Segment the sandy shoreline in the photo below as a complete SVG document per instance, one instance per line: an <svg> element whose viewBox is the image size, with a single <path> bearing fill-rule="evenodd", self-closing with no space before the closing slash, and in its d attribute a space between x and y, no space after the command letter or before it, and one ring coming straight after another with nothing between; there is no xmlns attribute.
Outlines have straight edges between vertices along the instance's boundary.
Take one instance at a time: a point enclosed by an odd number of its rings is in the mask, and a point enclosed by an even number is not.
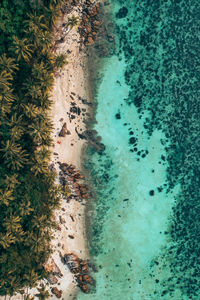
<svg viewBox="0 0 200 300"><path fill-rule="evenodd" d="M54 131L52 135L54 140L53 157L52 161L58 173L60 171L58 162L62 163L73 164L79 171L81 168L81 156L86 143L84 139L80 139L76 131L81 132L85 130L85 121L89 115L90 106L84 103L91 103L91 97L87 74L87 58L84 52L80 50L80 35L74 27L67 35L64 43L60 43L56 51L57 54L66 54L68 58L68 63L65 68L56 74L55 79L54 89L52 94L52 98L54 102L52 109L52 118L54 125ZM77 285L72 274L67 267L63 265L60 258L60 254L73 253L82 259L89 259L89 254L87 244L85 225L85 200L79 202L72 198L69 203L64 199L61 200L61 209L55 212L56 220L60 223L60 230L55 231L54 236L55 238L53 242L54 248L54 252L52 256L56 264L60 269L63 275L58 282L60 284L52 285L63 291L62 299L73 299L78 290ZM59 137L60 130L65 122L69 134L64 137ZM54 295L49 299L57 299ZM69 235L74 237L74 239L70 239ZM63 224L59 222L61 217ZM67 19L68 15L64 17Z"/></svg>

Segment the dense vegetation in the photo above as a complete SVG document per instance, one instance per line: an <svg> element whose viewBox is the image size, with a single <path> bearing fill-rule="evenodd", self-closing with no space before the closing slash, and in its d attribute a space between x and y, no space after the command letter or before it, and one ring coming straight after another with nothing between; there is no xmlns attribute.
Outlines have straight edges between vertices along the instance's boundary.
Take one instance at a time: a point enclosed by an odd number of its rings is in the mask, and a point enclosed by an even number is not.
<svg viewBox="0 0 200 300"><path fill-rule="evenodd" d="M63 1L57 0L2 0L0 6L0 132L0 295L8 294L12 295L24 287L32 287L40 279L46 276L43 265L51 251L49 243L51 239L51 230L55 225L52 217L54 209L59 206L60 188L54 184L55 174L49 169L51 138L52 123L48 116L48 111L52 105L49 95L53 85L53 74L57 68L61 67L66 59L63 55L54 57L52 49L52 31L56 21L60 14L60 7Z"/></svg>

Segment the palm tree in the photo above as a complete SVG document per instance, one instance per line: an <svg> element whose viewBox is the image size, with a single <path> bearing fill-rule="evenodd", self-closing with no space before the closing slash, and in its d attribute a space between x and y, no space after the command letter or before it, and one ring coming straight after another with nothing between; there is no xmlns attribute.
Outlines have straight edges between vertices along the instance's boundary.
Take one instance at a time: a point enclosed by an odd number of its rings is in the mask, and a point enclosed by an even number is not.
<svg viewBox="0 0 200 300"><path fill-rule="evenodd" d="M44 95L40 97L38 101L39 105L42 107L44 108L42 109L49 110L52 104L53 104L53 100L50 99L48 95Z"/></svg>
<svg viewBox="0 0 200 300"><path fill-rule="evenodd" d="M31 124L28 126L29 130L29 133L32 138L33 138L33 142L37 145L45 144L49 146L52 144L52 140L50 136L51 132L52 126L45 121L41 120L37 120L35 123Z"/></svg>
<svg viewBox="0 0 200 300"><path fill-rule="evenodd" d="M38 30L37 35L37 39L35 41L42 53L44 53L48 50L49 50L52 44L52 36L51 32L47 31Z"/></svg>
<svg viewBox="0 0 200 300"><path fill-rule="evenodd" d="M13 190L16 185L21 183L17 180L18 175L16 174L14 174L10 176L6 175L6 177L5 182L4 180L6 186L8 190L11 189Z"/></svg>
<svg viewBox="0 0 200 300"><path fill-rule="evenodd" d="M49 30L45 22L45 16L43 15L39 15L39 16L35 13L33 14L28 14L29 19L24 22L26 27L28 28L28 30L36 35L37 35L38 30L41 29L48 31ZM26 30L25 32L27 32Z"/></svg>
<svg viewBox="0 0 200 300"><path fill-rule="evenodd" d="M23 229L22 228L20 223L21 219L19 216L10 215L12 216L7 217L4 221L3 225L6 229L9 232L14 233L21 230L19 229Z"/></svg>
<svg viewBox="0 0 200 300"><path fill-rule="evenodd" d="M23 104L21 105L23 109L24 114L29 118L31 119L35 119L35 118L39 113L39 108L34 104L31 103L27 104Z"/></svg>
<svg viewBox="0 0 200 300"><path fill-rule="evenodd" d="M49 23L48 26L49 24L50 30L54 25L55 27L56 22L60 16L61 15L61 11L59 7L57 6L53 6L55 5L51 4L50 3L49 8L45 8L45 13L46 19L47 19Z"/></svg>
<svg viewBox="0 0 200 300"><path fill-rule="evenodd" d="M47 50L49 49L46 49L42 52L40 57L42 62L44 63L45 67L46 70L51 72L53 71L54 57L53 53L50 51Z"/></svg>
<svg viewBox="0 0 200 300"><path fill-rule="evenodd" d="M33 78L39 80L43 77L45 72L46 72L45 66L43 62L39 63L35 63L32 68L32 72Z"/></svg>
<svg viewBox="0 0 200 300"><path fill-rule="evenodd" d="M54 67L57 68L62 68L67 64L66 55L64 54L59 54L61 55L57 55L55 58Z"/></svg>
<svg viewBox="0 0 200 300"><path fill-rule="evenodd" d="M77 16L73 15L71 15L73 16L69 18L67 24L70 28L71 30L74 26L78 25L79 21L79 18Z"/></svg>
<svg viewBox="0 0 200 300"><path fill-rule="evenodd" d="M13 90L9 88L8 90L8 88L4 88L1 92L0 97L0 101L6 103L6 102L9 103L13 102L16 98L13 94L12 95Z"/></svg>
<svg viewBox="0 0 200 300"><path fill-rule="evenodd" d="M32 54L32 45L29 44L27 39L25 38L20 40L15 36L13 36L13 42L14 46L13 46L9 49L14 50L14 51L17 56L17 60L19 61L23 58L26 62L29 62L31 58Z"/></svg>
<svg viewBox="0 0 200 300"><path fill-rule="evenodd" d="M10 57L7 58L6 54L4 53L0 58L0 67L1 69L6 71L6 72L11 74L15 72L15 71L19 69L17 64L15 63L15 59L14 59Z"/></svg>
<svg viewBox="0 0 200 300"><path fill-rule="evenodd" d="M5 204L3 205L9 206L10 201L13 201L14 199L13 194L13 190L9 190L8 189L4 190L0 190L0 205Z"/></svg>
<svg viewBox="0 0 200 300"><path fill-rule="evenodd" d="M29 215L30 215L30 213L34 211L34 210L35 209L31 208L31 204L29 200L27 202L23 202L19 204L19 214L23 217Z"/></svg>
<svg viewBox="0 0 200 300"><path fill-rule="evenodd" d="M6 113L10 113L10 109L12 104L16 99L16 97L12 94L13 90L7 87L2 87L4 88L0 89L0 108L2 115L5 115Z"/></svg>
<svg viewBox="0 0 200 300"><path fill-rule="evenodd" d="M11 74L7 72L4 70L0 72L0 88L2 89L6 88L4 89L9 89L9 87L11 84L9 81L13 79Z"/></svg>
<svg viewBox="0 0 200 300"><path fill-rule="evenodd" d="M30 89L26 94L26 96L31 96L32 99L37 99L43 96L42 95L41 89L39 85L34 84Z"/></svg>
<svg viewBox="0 0 200 300"><path fill-rule="evenodd" d="M0 232L0 246L4 248L4 249L8 248L11 244L15 243L16 240L14 236L9 232L8 232L5 234L4 234Z"/></svg>
<svg viewBox="0 0 200 300"><path fill-rule="evenodd" d="M42 90L47 91L51 91L53 88L54 79L53 74L50 73L46 71L46 72L43 73L43 77L41 78L40 79L40 83Z"/></svg>
<svg viewBox="0 0 200 300"><path fill-rule="evenodd" d="M13 169L17 169L18 170L23 167L26 162L27 164L27 155L25 151L26 150L23 150L21 146L13 141L7 140L8 141L1 143L3 144L3 148L0 149L4 154L3 155L6 164Z"/></svg>
<svg viewBox="0 0 200 300"><path fill-rule="evenodd" d="M48 148L43 145L43 146L37 149L34 154L35 154L35 156L38 161L42 161L47 163L48 164L49 164L51 157L51 152Z"/></svg>
<svg viewBox="0 0 200 300"><path fill-rule="evenodd" d="M19 140L24 133L24 125L22 121L22 114L21 116L17 116L17 113L14 113L6 122L6 123L10 129L9 130L10 136L11 134L11 139L14 141Z"/></svg>
<svg viewBox="0 0 200 300"><path fill-rule="evenodd" d="M39 293L35 295L35 296L39 298L39 300L45 300L49 298L50 296L50 294L48 290L47 291L44 285L44 283L43 285L42 283L41 288L37 288L37 289Z"/></svg>

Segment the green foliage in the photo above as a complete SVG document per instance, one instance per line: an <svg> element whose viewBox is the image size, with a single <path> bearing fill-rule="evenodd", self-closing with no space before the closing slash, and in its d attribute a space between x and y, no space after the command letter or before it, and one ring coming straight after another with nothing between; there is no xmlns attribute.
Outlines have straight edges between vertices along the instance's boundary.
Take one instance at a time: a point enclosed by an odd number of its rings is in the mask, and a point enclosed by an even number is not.
<svg viewBox="0 0 200 300"><path fill-rule="evenodd" d="M55 175L49 168L51 154L48 147L52 145L51 132L53 127L48 115L52 102L49 97L49 93L52 89L54 80L53 75L57 68L63 66L65 62L65 56L54 56L51 50L52 46L52 28L60 15L60 5L64 2L59 0L2 0L0 4L0 127L0 236L0 295L12 295L25 287L34 287L39 280L47 276L43 266L51 252L50 242L52 238L52 229L56 227L53 217L53 210L59 206L60 195L70 191L61 192L60 187L55 185ZM49 296L43 285L38 291L38 299L45 299Z"/></svg>
<svg viewBox="0 0 200 300"><path fill-rule="evenodd" d="M67 63L67 59L66 55L62 54L58 55L55 57L54 67L57 68L63 68Z"/></svg>
<svg viewBox="0 0 200 300"><path fill-rule="evenodd" d="M78 25L79 21L79 18L74 15L71 15L73 16L68 19L68 24L67 22L68 26L72 29L74 26Z"/></svg>

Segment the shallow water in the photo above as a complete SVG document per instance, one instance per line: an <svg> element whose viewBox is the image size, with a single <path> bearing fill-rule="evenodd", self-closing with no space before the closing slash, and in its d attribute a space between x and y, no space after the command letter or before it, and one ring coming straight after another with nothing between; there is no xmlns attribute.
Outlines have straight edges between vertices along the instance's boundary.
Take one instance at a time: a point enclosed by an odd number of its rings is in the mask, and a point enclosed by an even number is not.
<svg viewBox="0 0 200 300"><path fill-rule="evenodd" d="M199 219L193 212L199 210L198 199L189 197L196 187L195 196L199 195L197 179L194 186L192 174L198 174L198 160L195 150L199 145L197 139L193 139L193 148L189 139L198 132L197 106L192 101L196 96L196 77L189 75L187 45L191 33L186 24L195 14L195 2L189 9L186 1L165 1L162 5L154 1L127 1L112 3L113 12L118 29L116 35L119 42L119 48L115 55L104 60L104 65L102 81L98 88L96 117L97 123L95 127L107 149L100 155L89 148L86 166L93 180L93 187L96 193L96 201L93 214L91 218L92 230L90 234L90 251L99 270L95 275L96 287L92 294L86 295L80 293L77 299L111 299L143 300L154 299L199 299L198 284L200 278L197 258L198 238L193 235L189 223L198 228ZM189 86L193 84L192 96L184 103L187 92L181 89L182 77ZM176 50L181 32L185 39L183 43L185 47L181 60ZM185 24L185 33L176 29ZM193 122L192 133L186 127ZM193 67L194 61L190 59L190 66ZM194 162L189 158L192 151ZM193 53L197 50L194 42ZM166 58L171 66L167 65Z"/></svg>

